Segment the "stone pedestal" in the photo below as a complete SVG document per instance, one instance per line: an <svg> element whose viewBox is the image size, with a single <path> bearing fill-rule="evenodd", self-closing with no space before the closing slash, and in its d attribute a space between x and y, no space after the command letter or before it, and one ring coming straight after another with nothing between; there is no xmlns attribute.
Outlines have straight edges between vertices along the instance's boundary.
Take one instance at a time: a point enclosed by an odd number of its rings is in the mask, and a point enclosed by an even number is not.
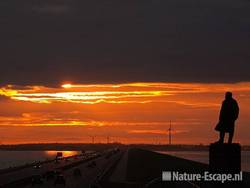
<svg viewBox="0 0 250 188"><path fill-rule="evenodd" d="M215 144L211 144L209 148L209 168L211 172L231 173L237 173L241 171L241 148L240 144L235 143L233 144L223 144L213 143Z"/></svg>

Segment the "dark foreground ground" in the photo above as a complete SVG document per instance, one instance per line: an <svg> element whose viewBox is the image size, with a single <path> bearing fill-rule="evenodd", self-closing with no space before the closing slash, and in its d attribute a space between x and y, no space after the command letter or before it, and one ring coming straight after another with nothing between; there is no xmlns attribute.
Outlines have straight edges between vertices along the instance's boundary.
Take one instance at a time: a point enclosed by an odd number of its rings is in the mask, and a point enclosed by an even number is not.
<svg viewBox="0 0 250 188"><path fill-rule="evenodd" d="M245 187L250 187L249 180L249 174L245 173L243 175L243 182L231 182L220 184L222 183L204 182L205 181L197 182L188 181L176 182L162 182L162 171L177 171L180 173L203 174L205 170L208 171L208 165L172 156L157 153L142 149L132 148L127 151L127 156L121 159L120 164L127 166L124 168L119 168L119 164L113 171L110 175L108 183L104 186L107 187L131 188L133 187L138 188L143 187L147 188L156 187L154 188L163 187L198 187L206 188L219 187L238 187L236 188ZM126 173L122 172L126 168ZM116 176L118 174L123 177ZM128 161L122 161L126 159Z"/></svg>
<svg viewBox="0 0 250 188"><path fill-rule="evenodd" d="M53 161L41 165L43 166L39 169L35 169L31 166L26 167L7 172L0 173L0 184L5 188L25 188L32 187L49 188L56 187L54 184L55 179L46 180L44 177L43 184L32 186L31 181L33 175L41 174L46 174L46 171L51 170L59 171L65 177L66 185L58 187L71 188L150 188L195 188L218 188L222 187L237 188L250 188L249 173L243 173L243 181L239 182L233 182L219 183L199 181L162 181L162 172L166 171L193 174L204 174L204 172L209 170L208 165L168 155L157 153L152 151L139 148L130 147L126 148L119 148L110 149L100 152L95 152L87 156L83 155L65 160L59 161L59 165ZM79 169L81 172L81 176L75 176L74 173L75 169ZM10 183L15 179L20 181L15 181L15 183ZM95 166L89 166L94 162Z"/></svg>

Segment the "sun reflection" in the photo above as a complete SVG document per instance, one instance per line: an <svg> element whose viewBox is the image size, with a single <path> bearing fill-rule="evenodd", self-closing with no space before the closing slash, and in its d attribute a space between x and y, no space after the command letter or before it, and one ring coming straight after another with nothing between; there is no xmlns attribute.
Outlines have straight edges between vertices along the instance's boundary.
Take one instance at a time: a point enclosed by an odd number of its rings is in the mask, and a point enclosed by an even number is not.
<svg viewBox="0 0 250 188"><path fill-rule="evenodd" d="M79 153L79 151L45 151L46 155L48 155L50 157L56 157L57 153L61 152L63 157L68 157L76 155L80 154Z"/></svg>

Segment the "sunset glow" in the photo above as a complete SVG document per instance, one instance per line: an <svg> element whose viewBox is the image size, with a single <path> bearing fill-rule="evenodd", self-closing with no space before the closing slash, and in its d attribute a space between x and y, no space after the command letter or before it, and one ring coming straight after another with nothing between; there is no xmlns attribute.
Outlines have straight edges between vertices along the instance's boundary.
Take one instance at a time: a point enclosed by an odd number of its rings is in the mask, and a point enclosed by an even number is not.
<svg viewBox="0 0 250 188"><path fill-rule="evenodd" d="M0 94L1 98L0 103L2 107L0 111L0 130L3 135L7 127L11 127L7 131L13 130L16 136L3 137L2 141L7 143L26 142L52 142L55 140L62 142L89 142L91 136L95 136L99 138L99 142L104 142L107 135L113 137L113 141L128 143L141 142L152 143L167 142L168 129L170 120L172 120L174 129L173 128L174 139L176 143L208 143L217 135L212 131L218 119L218 114L221 103L224 97L224 92L229 90L233 92L241 107L241 111L238 131L245 143L250 143L247 136L243 139L249 122L248 115L250 103L249 99L250 93L250 83L226 84L172 83L136 83L114 84L97 84L93 85L83 84L74 84L64 84L60 87L34 86L22 86L8 85L0 88ZM45 135L38 133L42 135L35 139L34 135L37 130L43 130ZM212 135L207 136L208 133Z"/></svg>

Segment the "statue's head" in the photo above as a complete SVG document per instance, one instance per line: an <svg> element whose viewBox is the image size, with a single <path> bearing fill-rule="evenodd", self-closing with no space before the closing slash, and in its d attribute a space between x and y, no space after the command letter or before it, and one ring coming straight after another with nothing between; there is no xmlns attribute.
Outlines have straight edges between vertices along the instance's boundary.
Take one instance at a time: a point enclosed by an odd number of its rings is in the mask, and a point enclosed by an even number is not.
<svg viewBox="0 0 250 188"><path fill-rule="evenodd" d="M232 99L233 94L231 93L233 92L226 92L225 97L226 101L228 99Z"/></svg>

